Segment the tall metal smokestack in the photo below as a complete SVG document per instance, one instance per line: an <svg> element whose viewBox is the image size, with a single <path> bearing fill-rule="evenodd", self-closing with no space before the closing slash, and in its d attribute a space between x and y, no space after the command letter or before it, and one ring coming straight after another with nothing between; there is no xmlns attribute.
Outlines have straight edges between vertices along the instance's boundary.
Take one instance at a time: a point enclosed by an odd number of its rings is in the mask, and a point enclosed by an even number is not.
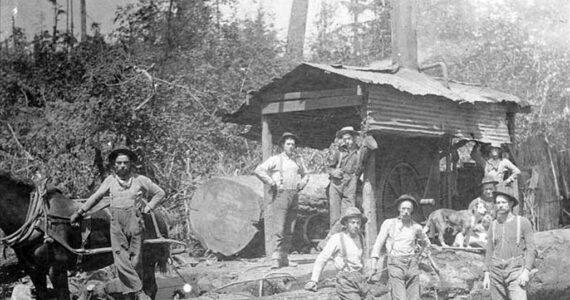
<svg viewBox="0 0 570 300"><path fill-rule="evenodd" d="M289 24L287 40L287 54L292 58L300 61L303 60L303 52L305 35L309 0L293 0L290 17Z"/></svg>
<svg viewBox="0 0 570 300"><path fill-rule="evenodd" d="M390 2L392 6L391 23L391 30L392 62L408 69L418 70L417 51L416 15L416 0L394 0Z"/></svg>

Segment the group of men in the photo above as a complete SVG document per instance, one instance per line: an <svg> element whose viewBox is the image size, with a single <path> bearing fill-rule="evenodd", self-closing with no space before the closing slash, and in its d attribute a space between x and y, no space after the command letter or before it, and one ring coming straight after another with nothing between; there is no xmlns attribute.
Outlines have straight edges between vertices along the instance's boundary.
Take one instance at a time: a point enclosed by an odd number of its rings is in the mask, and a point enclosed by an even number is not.
<svg viewBox="0 0 570 300"><path fill-rule="evenodd" d="M331 230L326 243L314 264L311 280L305 285L305 290L316 291L319 278L327 260L333 260L337 269L336 286L338 296L342 299L363 299L372 297L367 286L367 279L377 271L382 250L386 253L387 270L392 299L420 299L419 268L419 257L431 243L421 226L412 219L412 213L418 206L416 199L409 195L402 195L396 200L399 216L383 222L370 254L372 261L368 276L364 276L365 243L360 229L367 219L356 207L356 188L358 179L362 172L363 155L355 141L359 133L351 127L344 127L335 135L342 142L329 161L330 184L329 189L330 224ZM484 287L491 289L492 299L526 299L526 287L536 253L531 225L528 219L513 214L512 209L519 201L508 188L513 182L520 171L509 161L501 160L494 156L484 163L487 174L482 181L482 196L472 201L469 211L482 201L494 218L489 228L485 262ZM266 232L270 238L274 250L271 256L275 269L289 265L288 252L292 235L291 225L296 215L299 191L303 189L308 181L306 168L294 149L300 140L295 134L285 132L280 139L283 152L268 159L256 168L255 173L270 188L266 214L272 219L272 225ZM511 170L511 176L503 176L504 170Z"/></svg>
<svg viewBox="0 0 570 300"><path fill-rule="evenodd" d="M353 127L344 127L336 135L342 142L329 161L330 186L329 191L331 232L324 247L315 262L311 278L304 288L315 292L321 272L328 260L332 259L338 269L336 289L340 299L359 299L372 298L367 286L367 279L378 270L381 251L385 249L392 299L420 299L419 271L418 264L420 256L430 243L421 226L412 219L412 213L418 206L416 199L409 195L402 195L396 200L399 216L383 222L370 254L372 260L370 273L365 276L364 271L366 249L361 229L367 219L356 206L356 188L366 154L377 147L373 138L364 141L367 147L359 148L355 141L358 135ZM136 154L128 149L117 149L110 153L108 158L114 172L106 178L100 187L70 219L74 225L107 194L111 197L111 242L115 264L125 293L135 299L151 299L142 289L142 250L144 223L141 215L151 213L165 196L165 192L148 178L133 171L133 165L137 160ZM485 261L484 287L491 289L492 299L526 299L526 286L536 253L532 232L532 227L528 219L513 214L512 210L519 202L505 187L514 180L510 177L505 179L507 185L497 186L499 175L484 178L482 184L482 196L472 201L469 211L479 203L484 203L495 218L489 229ZM285 132L279 142L283 152L268 159L256 168L255 175L269 187L269 196L265 210L270 226L265 231L271 242L273 267L280 268L290 265L288 257L292 235L292 224L296 217L299 193L308 183L307 169L295 150L300 140L295 134ZM503 168L513 169L513 165L503 161L487 163L491 172ZM147 203L144 198L152 199Z"/></svg>

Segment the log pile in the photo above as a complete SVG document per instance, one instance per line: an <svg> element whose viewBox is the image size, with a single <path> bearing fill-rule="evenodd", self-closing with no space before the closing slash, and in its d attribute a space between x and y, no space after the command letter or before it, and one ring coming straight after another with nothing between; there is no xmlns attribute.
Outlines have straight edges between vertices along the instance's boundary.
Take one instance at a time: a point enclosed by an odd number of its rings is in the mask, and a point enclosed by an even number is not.
<svg viewBox="0 0 570 300"><path fill-rule="evenodd" d="M423 259L420 267L423 271L421 275L422 290L425 297L431 297L437 292L440 299L464 299L463 296L467 299L490 299L487 291L482 289L484 255L460 250L432 250L432 256L437 266L441 271L439 275L435 273L427 260ZM528 291L529 299L547 299L552 300L567 299L570 291L570 283L567 276L570 266L570 229L560 229L535 233L538 254L534 266L535 270L531 271L531 280Z"/></svg>

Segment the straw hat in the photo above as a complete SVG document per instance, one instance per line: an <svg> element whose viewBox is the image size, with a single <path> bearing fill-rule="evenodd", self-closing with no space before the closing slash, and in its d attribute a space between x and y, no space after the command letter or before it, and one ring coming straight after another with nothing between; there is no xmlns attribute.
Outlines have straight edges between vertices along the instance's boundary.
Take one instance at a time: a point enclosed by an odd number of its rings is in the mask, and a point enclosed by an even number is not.
<svg viewBox="0 0 570 300"><path fill-rule="evenodd" d="M365 224L368 220L361 212L358 208L354 207L349 207L345 212L340 220L340 222L342 225L346 225L347 220L350 218L360 218L362 222L362 224Z"/></svg>
<svg viewBox="0 0 570 300"><path fill-rule="evenodd" d="M399 207L401 202L408 201L409 201L413 204L414 208L417 208L419 206L417 200L412 196L408 194L404 194L395 200L395 203L396 207Z"/></svg>
<svg viewBox="0 0 570 300"><path fill-rule="evenodd" d="M291 138L295 140L295 142L296 146L299 142L299 137L296 135L290 132L284 132L281 137L279 141L279 145L282 145L286 139Z"/></svg>
<svg viewBox="0 0 570 300"><path fill-rule="evenodd" d="M488 174L484 176L481 181L481 186L485 184L492 183L497 184L499 183L495 178L494 176Z"/></svg>
<svg viewBox="0 0 570 300"><path fill-rule="evenodd" d="M353 126L348 126L344 127L337 132L336 135L337 138L341 138L343 136L341 135L347 134L347 133L352 135L355 136L359 134L358 131L355 130Z"/></svg>

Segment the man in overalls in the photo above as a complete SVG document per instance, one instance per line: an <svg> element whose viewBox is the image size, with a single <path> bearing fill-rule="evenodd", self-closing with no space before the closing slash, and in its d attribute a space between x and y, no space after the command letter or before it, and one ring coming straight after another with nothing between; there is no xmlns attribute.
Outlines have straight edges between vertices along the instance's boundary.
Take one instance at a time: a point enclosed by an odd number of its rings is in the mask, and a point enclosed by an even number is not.
<svg viewBox="0 0 570 300"><path fill-rule="evenodd" d="M283 149L282 153L271 157L261 164L255 169L254 173L262 182L270 187L269 192L270 199L266 199L265 220L265 233L266 239L269 238L272 250L273 268L281 268L289 265L288 254L291 244L292 234L291 225L296 218L298 206L298 193L305 187L308 182L307 172L300 158L295 151L298 140L297 136L288 132L284 132L279 142Z"/></svg>
<svg viewBox="0 0 570 300"><path fill-rule="evenodd" d="M485 259L484 288L491 289L491 296L493 300L505 299L516 300L527 300L526 288L529 281L529 277L536 255L536 247L531 223L527 218L515 215L512 212L514 206L518 205L518 199L509 193L511 189L499 186L494 194L497 213L496 219L492 223L488 232L488 240Z"/></svg>
<svg viewBox="0 0 570 300"><path fill-rule="evenodd" d="M329 259L332 259L338 272L336 278L336 292L340 299L374 299L368 288L363 270L364 241L361 232L362 225L367 222L367 218L363 216L359 209L355 207L348 207L340 221L343 227L343 230L331 236L326 245L317 258L314 264L311 279L305 286L305 290L317 292L317 285L321 273Z"/></svg>
<svg viewBox="0 0 570 300"><path fill-rule="evenodd" d="M148 178L135 173L132 168L137 159L136 154L128 149L118 149L111 152L108 157L109 163L114 164L114 174L109 175L103 182L99 188L84 204L78 211L71 216L71 223L76 224L81 217L101 200L104 196L109 195L111 199L110 207L111 217L110 232L114 261L120 281L124 287L124 293L137 299L150 300L149 296L144 293L142 283L143 276L142 251L144 224L141 213L147 214L156 207L165 196L165 192ZM143 198L152 198L148 205L144 204Z"/></svg>
<svg viewBox="0 0 570 300"><path fill-rule="evenodd" d="M419 263L419 256L430 243L428 238L423 231L421 225L415 222L412 218L413 211L418 205L414 197L407 195L402 195L395 201L399 211L399 217L385 220L382 225L374 245L371 253L372 261L372 272L375 273L378 267L378 262L382 248L386 245L387 267L392 300L420 300ZM423 248L417 253L418 244Z"/></svg>

